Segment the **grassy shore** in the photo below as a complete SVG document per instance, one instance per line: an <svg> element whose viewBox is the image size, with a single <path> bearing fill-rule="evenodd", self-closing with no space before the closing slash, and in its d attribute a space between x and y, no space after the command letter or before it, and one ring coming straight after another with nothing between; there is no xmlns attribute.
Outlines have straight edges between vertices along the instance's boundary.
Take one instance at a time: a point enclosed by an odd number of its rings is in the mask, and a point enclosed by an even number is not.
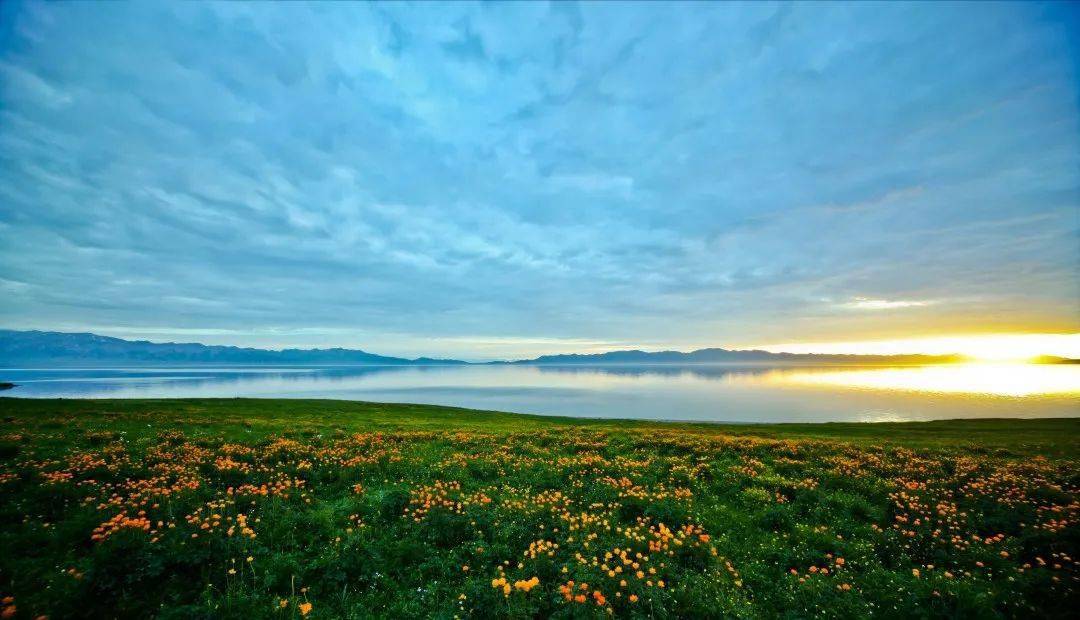
<svg viewBox="0 0 1080 620"><path fill-rule="evenodd" d="M429 406L305 400L2 400L0 404L0 613L20 617L574 617L1069 616L1079 604L1078 554L1080 419L955 421L895 424L713 425L543 417Z"/></svg>

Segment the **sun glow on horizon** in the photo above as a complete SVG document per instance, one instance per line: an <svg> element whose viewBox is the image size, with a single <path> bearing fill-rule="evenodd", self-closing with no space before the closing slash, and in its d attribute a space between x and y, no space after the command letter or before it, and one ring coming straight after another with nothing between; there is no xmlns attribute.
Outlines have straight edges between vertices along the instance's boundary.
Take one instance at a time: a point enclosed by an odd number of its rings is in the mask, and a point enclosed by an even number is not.
<svg viewBox="0 0 1080 620"><path fill-rule="evenodd" d="M1046 355L1080 359L1080 333L1068 334L998 334L936 337L884 340L777 344L754 347L773 352L838 354L887 355L917 354L936 355L960 354L978 361L1003 362L1022 362Z"/></svg>

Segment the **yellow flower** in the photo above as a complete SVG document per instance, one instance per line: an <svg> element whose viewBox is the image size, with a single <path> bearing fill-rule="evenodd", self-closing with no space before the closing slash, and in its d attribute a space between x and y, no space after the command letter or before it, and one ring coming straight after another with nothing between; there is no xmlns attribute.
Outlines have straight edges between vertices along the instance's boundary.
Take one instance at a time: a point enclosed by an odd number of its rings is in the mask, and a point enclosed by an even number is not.
<svg viewBox="0 0 1080 620"><path fill-rule="evenodd" d="M312 609L313 605L309 602L305 602L297 606L299 611L302 616L306 616Z"/></svg>

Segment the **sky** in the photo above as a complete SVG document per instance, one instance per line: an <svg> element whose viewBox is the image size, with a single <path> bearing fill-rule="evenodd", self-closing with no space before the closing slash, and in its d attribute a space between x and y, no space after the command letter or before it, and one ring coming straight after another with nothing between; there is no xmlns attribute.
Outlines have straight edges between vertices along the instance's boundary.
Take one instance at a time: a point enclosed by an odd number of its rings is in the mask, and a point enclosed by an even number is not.
<svg viewBox="0 0 1080 620"><path fill-rule="evenodd" d="M995 334L1075 334L1080 327L1080 14L1070 4L826 3L675 4L619 3L380 4L31 3L0 3L0 328L87 331L121 337L274 347L346 346L392 355L486 359L627 348L786 347Z"/></svg>

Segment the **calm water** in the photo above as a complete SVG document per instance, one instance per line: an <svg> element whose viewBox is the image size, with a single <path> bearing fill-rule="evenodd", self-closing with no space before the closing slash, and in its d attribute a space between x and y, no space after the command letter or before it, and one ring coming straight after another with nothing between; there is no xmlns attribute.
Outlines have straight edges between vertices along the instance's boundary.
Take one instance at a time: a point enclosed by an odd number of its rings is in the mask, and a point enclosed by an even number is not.
<svg viewBox="0 0 1080 620"><path fill-rule="evenodd" d="M321 398L441 404L504 411L588 417L750 422L885 421L969 417L1055 417L1080 415L1080 366L978 365L881 368L876 367L654 366L553 367L547 366L386 367L196 367L69 369L0 369L0 380L20 384L17 388L2 392L2 396L88 398L208 397Z"/></svg>

